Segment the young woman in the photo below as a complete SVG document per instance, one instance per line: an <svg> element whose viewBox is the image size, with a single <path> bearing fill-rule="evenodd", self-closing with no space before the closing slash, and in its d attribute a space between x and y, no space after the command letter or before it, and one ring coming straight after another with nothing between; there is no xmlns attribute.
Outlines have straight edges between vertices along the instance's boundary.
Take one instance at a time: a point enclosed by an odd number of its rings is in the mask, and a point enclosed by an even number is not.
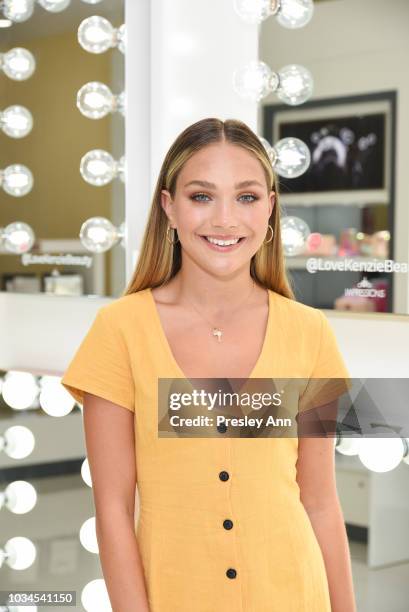
<svg viewBox="0 0 409 612"><path fill-rule="evenodd" d="M159 176L137 266L124 295L99 309L94 321L61 381L83 407L87 453L93 482L97 534L102 568L113 612L355 612L348 544L335 484L334 465L333 437L231 437L220 427L218 437L163 437L158 434L158 379L225 378L314 378L349 377L330 326L322 311L297 302L286 277L280 234L280 212L276 182L268 156L258 137L241 121L206 118L188 127L178 137L166 155ZM325 407L331 411L341 390L335 388Z"/></svg>

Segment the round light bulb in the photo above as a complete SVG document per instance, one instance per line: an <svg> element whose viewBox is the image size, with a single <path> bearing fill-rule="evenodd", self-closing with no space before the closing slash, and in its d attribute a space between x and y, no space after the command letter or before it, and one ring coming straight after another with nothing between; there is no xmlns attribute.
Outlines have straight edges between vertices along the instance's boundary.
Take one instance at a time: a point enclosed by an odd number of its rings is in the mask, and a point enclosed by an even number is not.
<svg viewBox="0 0 409 612"><path fill-rule="evenodd" d="M50 12L57 13L62 11L66 9L70 4L71 0L38 0L38 3L46 10Z"/></svg>
<svg viewBox="0 0 409 612"><path fill-rule="evenodd" d="M105 52L116 44L116 30L106 18L99 16L91 16L91 17L84 19L81 23L78 30L78 41L82 48L88 52L97 54Z"/></svg>
<svg viewBox="0 0 409 612"><path fill-rule="evenodd" d="M271 0L234 0L234 8L236 12L245 22L253 24L259 24L271 15Z"/></svg>
<svg viewBox="0 0 409 612"><path fill-rule="evenodd" d="M7 541L4 547L5 550L8 555L6 562L13 570L23 570L31 566L34 562L36 558L36 548L32 541L25 537L13 537Z"/></svg>
<svg viewBox="0 0 409 612"><path fill-rule="evenodd" d="M9 166L2 171L0 171L0 184L3 188L5 192L14 197L22 197L31 191L34 180L31 171L25 166L21 164L14 164Z"/></svg>
<svg viewBox="0 0 409 612"><path fill-rule="evenodd" d="M2 9L3 11L4 17L16 23L23 22L27 20L32 16L34 9L34 0L3 0L3 5Z"/></svg>
<svg viewBox="0 0 409 612"><path fill-rule="evenodd" d="M34 57L31 52L24 48L17 47L10 50L1 57L0 63L5 74L13 80L21 81L29 78L33 73L36 66Z"/></svg>
<svg viewBox="0 0 409 612"><path fill-rule="evenodd" d="M98 543L96 535L96 521L95 517L91 517L85 521L82 525L80 529L79 535L80 541L83 547L88 551L92 553L98 554L99 550Z"/></svg>
<svg viewBox="0 0 409 612"><path fill-rule="evenodd" d="M280 140L275 144L274 149L276 155L276 159L274 164L274 168L279 175L289 179L298 177L305 173L311 162L311 156L309 148L304 142L297 138L289 137Z"/></svg>
<svg viewBox="0 0 409 612"><path fill-rule="evenodd" d="M88 459L86 458L85 458L81 466L81 476L85 484L92 488L92 480L89 465Z"/></svg>
<svg viewBox="0 0 409 612"><path fill-rule="evenodd" d="M104 579L100 578L101 579L94 579L86 584L81 593L81 604L87 612L112 612L112 609L109 598L108 593Z"/></svg>
<svg viewBox="0 0 409 612"><path fill-rule="evenodd" d="M114 111L116 102L115 96L114 95L108 86L100 82L90 82L82 86L77 95L77 107L84 116L91 119L99 119L104 117Z"/></svg>
<svg viewBox="0 0 409 612"><path fill-rule="evenodd" d="M271 145L265 138L261 137L259 137L259 138L263 145L267 153L271 163L273 167L276 162L277 155L274 149Z"/></svg>
<svg viewBox="0 0 409 612"><path fill-rule="evenodd" d="M61 378L53 376L43 376L40 382L41 389L39 397L39 402L42 409L51 416L58 417L65 416L71 412L75 405L75 400L61 384Z"/></svg>
<svg viewBox="0 0 409 612"><path fill-rule="evenodd" d="M82 157L80 165L80 172L84 180L90 184L96 186L102 186L107 184L115 178L118 172L118 165L109 152L100 149L96 149L88 152Z"/></svg>
<svg viewBox="0 0 409 612"><path fill-rule="evenodd" d="M14 459L21 459L25 458L31 454L35 446L35 439L33 433L27 428L23 426L12 426L7 429L4 434L5 441L4 452L10 457Z"/></svg>
<svg viewBox="0 0 409 612"><path fill-rule="evenodd" d="M349 456L353 456L358 454L360 445L360 439L349 437L343 436L341 435L338 443L336 444L335 449L341 454ZM335 444L337 440L335 437Z"/></svg>
<svg viewBox="0 0 409 612"><path fill-rule="evenodd" d="M126 28L125 24L122 24L118 29L116 32L117 41L117 45L120 52L124 54L125 53L126 43Z"/></svg>
<svg viewBox="0 0 409 612"><path fill-rule="evenodd" d="M277 96L285 103L291 105L299 105L305 102L311 97L313 90L313 78L309 70L302 66L293 64L283 67L278 74L279 80L276 92Z"/></svg>
<svg viewBox="0 0 409 612"><path fill-rule="evenodd" d="M35 236L31 227L27 224L23 222L13 222L5 227L2 236L6 250L10 252L10 253L19 254L27 252L31 249L35 241Z"/></svg>
<svg viewBox="0 0 409 612"><path fill-rule="evenodd" d="M246 64L235 71L233 75L233 86L235 91L242 97L256 102L262 99L272 90L278 86L278 78L276 73L272 72L269 66L264 62L254 60Z"/></svg>
<svg viewBox="0 0 409 612"><path fill-rule="evenodd" d="M27 135L31 131L33 124L33 119L29 110L22 106L18 105L13 105L6 108L0 115L0 124L1 128L5 134L13 138L21 138Z"/></svg>
<svg viewBox="0 0 409 612"><path fill-rule="evenodd" d="M25 514L32 510L36 504L37 500L37 494L35 489L31 483L21 480L17 480L10 483L5 490L5 505L13 514Z"/></svg>
<svg viewBox="0 0 409 612"><path fill-rule="evenodd" d="M284 27L292 29L304 27L312 18L314 10L313 0L280 0L280 7L277 16L277 21Z"/></svg>
<svg viewBox="0 0 409 612"><path fill-rule="evenodd" d="M282 217L280 226L282 243L285 255L290 256L294 256L304 251L306 241L310 233L310 230L307 224L300 218L293 216Z"/></svg>
<svg viewBox="0 0 409 612"><path fill-rule="evenodd" d="M402 460L405 448L403 441L400 437L390 437L386 438L362 438L358 455L362 463L369 469L376 472L387 472L397 467Z"/></svg>
<svg viewBox="0 0 409 612"><path fill-rule="evenodd" d="M2 392L2 396L7 405L16 410L23 410L32 406L38 395L39 389L35 376L28 372L10 371L5 376Z"/></svg>
<svg viewBox="0 0 409 612"><path fill-rule="evenodd" d="M98 253L108 251L118 241L118 233L117 229L108 219L101 217L92 217L83 223L81 227L79 236L81 241L85 248L91 252Z"/></svg>

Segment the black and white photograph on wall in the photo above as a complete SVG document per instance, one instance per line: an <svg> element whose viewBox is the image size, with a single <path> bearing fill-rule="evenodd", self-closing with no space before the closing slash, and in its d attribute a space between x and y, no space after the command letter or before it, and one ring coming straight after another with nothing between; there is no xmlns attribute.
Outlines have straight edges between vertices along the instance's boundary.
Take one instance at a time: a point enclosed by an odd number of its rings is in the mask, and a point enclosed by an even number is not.
<svg viewBox="0 0 409 612"><path fill-rule="evenodd" d="M264 137L271 142L276 142L284 138L291 137L299 138L308 146L311 156L310 168L299 177L288 179L280 176L280 186L282 194L294 199L298 196L330 201L339 200L345 203L357 200L366 202L370 196L371 201L385 202L389 199L388 194L392 171L392 155L394 135L395 92L381 92L375 94L351 97L321 99L292 108L272 104L264 106Z"/></svg>
<svg viewBox="0 0 409 612"><path fill-rule="evenodd" d="M311 155L311 163L309 171L297 178L289 180L282 179L282 183L293 192L314 192L356 189L375 189L384 188L385 150L385 114L379 114L334 118L329 119L282 123L279 127L279 139L292 136L299 138L308 145Z"/></svg>

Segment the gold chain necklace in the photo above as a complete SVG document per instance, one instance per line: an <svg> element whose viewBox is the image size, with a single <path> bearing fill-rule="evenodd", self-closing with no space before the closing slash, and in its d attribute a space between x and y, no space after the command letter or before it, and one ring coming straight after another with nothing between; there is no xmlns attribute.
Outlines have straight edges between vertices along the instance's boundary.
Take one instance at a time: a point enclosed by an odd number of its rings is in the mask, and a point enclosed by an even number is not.
<svg viewBox="0 0 409 612"><path fill-rule="evenodd" d="M196 307L190 300L187 300L200 316L210 324L212 328L212 332L211 332L214 337L217 337L218 341L221 342L221 338L224 332L223 331L220 327L215 327L213 323L206 318ZM255 285L254 278L253 281L252 287L248 295L244 301L240 304L243 305L248 300L253 291ZM238 310L237 308L236 311Z"/></svg>

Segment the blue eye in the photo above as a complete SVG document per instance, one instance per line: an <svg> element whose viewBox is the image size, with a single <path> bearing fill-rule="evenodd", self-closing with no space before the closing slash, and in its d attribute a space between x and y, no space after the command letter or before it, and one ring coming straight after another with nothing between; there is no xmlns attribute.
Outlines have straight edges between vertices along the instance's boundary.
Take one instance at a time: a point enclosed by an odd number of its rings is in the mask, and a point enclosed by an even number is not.
<svg viewBox="0 0 409 612"><path fill-rule="evenodd" d="M207 194L203 193L197 193L190 196L191 199L195 201L204 202L209 201L209 197ZM245 202L251 203L259 199L259 197L254 194L244 194L239 197L239 199L245 198L246 199L241 201L247 201Z"/></svg>
<svg viewBox="0 0 409 612"><path fill-rule="evenodd" d="M205 194L203 193L199 193L191 196L191 200L192 199L196 201L206 201L208 200L198 199L196 199L200 196L205 196L203 197L207 198L209 197Z"/></svg>
<svg viewBox="0 0 409 612"><path fill-rule="evenodd" d="M252 198L251 200L247 200L247 202L253 202L259 199L258 197L253 194L244 194L239 198Z"/></svg>

